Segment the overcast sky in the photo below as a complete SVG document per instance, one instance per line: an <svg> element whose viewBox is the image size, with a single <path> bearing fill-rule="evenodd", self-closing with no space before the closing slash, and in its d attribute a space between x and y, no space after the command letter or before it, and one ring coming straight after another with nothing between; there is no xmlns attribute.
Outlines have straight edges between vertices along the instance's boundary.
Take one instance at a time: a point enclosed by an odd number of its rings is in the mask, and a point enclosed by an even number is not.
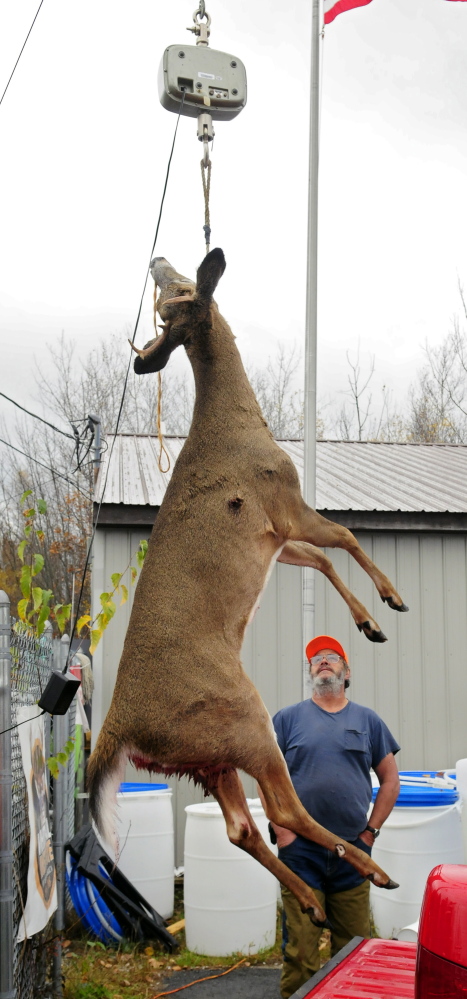
<svg viewBox="0 0 467 999"><path fill-rule="evenodd" d="M193 1L169 0L45 0L0 112L1 157L0 322L1 351L0 388L30 406L33 363L61 333L79 338L81 352L89 352L98 337L114 330L124 337L135 318L152 243L176 118L159 105L156 73L166 45L194 42L185 29L192 23ZM425 341L440 342L459 307L458 278L467 282L466 236L467 230L467 3L448 0L374 0L367 6L342 14L327 28L324 47L320 165L319 386L322 394L339 394L345 387L345 353L360 348L362 360L374 352L378 378L401 396L413 378ZM212 244L224 248L228 267L216 294L219 305L237 336L241 354L255 363L267 358L278 342L303 342L304 336L311 0L206 0L212 19L211 46L240 56L248 72L248 104L236 121L216 124L211 191ZM203 255L203 204L195 119L183 118L180 124L157 250L185 274L193 274ZM38 5L38 0L0 0L0 93L4 87ZM151 335L151 287L146 298L138 343Z"/></svg>

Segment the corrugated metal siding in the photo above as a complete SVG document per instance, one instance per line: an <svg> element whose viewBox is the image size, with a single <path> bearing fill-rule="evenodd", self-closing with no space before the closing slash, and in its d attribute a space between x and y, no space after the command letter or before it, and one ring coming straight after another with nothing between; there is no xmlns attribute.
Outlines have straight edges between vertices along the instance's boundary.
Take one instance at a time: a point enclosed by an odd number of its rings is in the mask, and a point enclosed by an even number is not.
<svg viewBox="0 0 467 999"><path fill-rule="evenodd" d="M302 696L302 629L301 606L301 571L295 567L279 564L274 572L257 613L246 634L242 655L244 668L255 684L271 714L286 705L299 701ZM92 737L94 745L103 720L109 708L134 596L135 588L130 588L129 601L119 608L96 650L93 660L95 687L93 699ZM99 607L99 594L107 589L111 574L126 566L137 549L141 539L149 535L142 530L109 529L96 531L93 571L93 606ZM185 778L179 781L174 778L168 781L174 790L174 809L177 865L183 864L183 845L185 822L185 805L203 800L203 792L196 788ZM257 797L253 780L245 775L244 785L248 797ZM137 774L129 765L126 780L148 780L146 773ZM158 782L157 774L150 779ZM167 778L161 775L160 780L166 782Z"/></svg>
<svg viewBox="0 0 467 999"><path fill-rule="evenodd" d="M351 698L376 710L386 722L402 747L397 764L404 769L435 769L448 767L467 755L467 540L465 535L367 533L357 533L358 541L369 555L390 577L410 607L409 614L397 614L382 604L369 579L346 552L334 550L327 552L340 576L380 624L389 641L382 645L372 645L357 630L344 604L325 578L316 572L316 633L334 634L348 651L352 669Z"/></svg>
<svg viewBox="0 0 467 999"><path fill-rule="evenodd" d="M385 443L317 441L317 510L332 510L428 512L467 512L467 445L391 444ZM159 447L157 438L144 435L118 435L110 458L112 437L108 438L109 449L104 455L96 492L98 500L110 459L110 468L103 503L158 506L162 501L171 473L160 473L157 458ZM303 441L278 441L294 462L301 481L303 477ZM164 439L173 465L186 439L168 437Z"/></svg>

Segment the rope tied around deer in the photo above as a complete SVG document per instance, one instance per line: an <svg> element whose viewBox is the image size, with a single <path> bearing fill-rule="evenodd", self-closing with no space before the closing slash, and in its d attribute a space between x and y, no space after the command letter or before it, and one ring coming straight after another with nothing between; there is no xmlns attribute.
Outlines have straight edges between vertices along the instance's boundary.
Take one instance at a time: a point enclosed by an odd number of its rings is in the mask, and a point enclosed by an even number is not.
<svg viewBox="0 0 467 999"><path fill-rule="evenodd" d="M164 474L168 473L171 467L171 459L163 440L162 427L162 376L159 370L158 377L157 410L156 421L157 433L159 446L158 463L159 471ZM154 285L153 306L153 319L156 336L158 339L157 324L157 284ZM167 460L167 467L163 468L161 463L162 459L162 454L164 454Z"/></svg>

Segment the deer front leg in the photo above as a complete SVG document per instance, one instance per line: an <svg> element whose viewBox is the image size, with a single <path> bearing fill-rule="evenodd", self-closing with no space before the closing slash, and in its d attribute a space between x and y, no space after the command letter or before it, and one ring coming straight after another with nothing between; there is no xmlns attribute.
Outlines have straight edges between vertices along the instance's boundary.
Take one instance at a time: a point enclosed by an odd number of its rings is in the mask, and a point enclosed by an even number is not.
<svg viewBox="0 0 467 999"><path fill-rule="evenodd" d="M253 856L292 892L297 899L303 912L308 913L312 922L319 926L329 926L325 913L312 890L268 849L249 811L243 789L236 769L220 776L216 787L211 789L221 808L226 822L228 836L232 843Z"/></svg>
<svg viewBox="0 0 467 999"><path fill-rule="evenodd" d="M398 884L391 880L388 876L367 854L325 829L310 816L298 799L289 776L285 762L281 756L268 764L262 774L254 774L261 789L268 819L275 824L286 828L324 847L347 861L365 878L373 882L376 886L388 889L398 888Z"/></svg>
<svg viewBox="0 0 467 999"><path fill-rule="evenodd" d="M296 541L287 543L278 557L277 561L300 566L304 566L316 569L324 574L343 598L347 604L358 628L366 634L373 641L386 641L386 637L373 620L365 607L352 593L345 585L335 570L330 559L319 549L309 543Z"/></svg>

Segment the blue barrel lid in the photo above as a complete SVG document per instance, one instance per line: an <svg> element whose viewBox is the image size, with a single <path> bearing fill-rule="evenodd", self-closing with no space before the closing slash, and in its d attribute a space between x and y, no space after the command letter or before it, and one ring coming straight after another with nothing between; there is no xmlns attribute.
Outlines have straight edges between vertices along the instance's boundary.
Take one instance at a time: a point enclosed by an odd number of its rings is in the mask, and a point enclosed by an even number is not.
<svg viewBox="0 0 467 999"><path fill-rule="evenodd" d="M165 790L169 789L169 785L166 783L149 783L127 782L120 783L119 792L122 793L126 793L145 792Z"/></svg>
<svg viewBox="0 0 467 999"><path fill-rule="evenodd" d="M453 787L444 788L431 786L427 784L422 786L412 784L408 785L401 785L400 792L394 807L431 807L448 806L455 803L459 797L457 789ZM437 771L417 770L411 771L401 771L399 775L402 781L405 776L414 778L427 776L436 777ZM372 799L374 803L379 787L373 788Z"/></svg>

